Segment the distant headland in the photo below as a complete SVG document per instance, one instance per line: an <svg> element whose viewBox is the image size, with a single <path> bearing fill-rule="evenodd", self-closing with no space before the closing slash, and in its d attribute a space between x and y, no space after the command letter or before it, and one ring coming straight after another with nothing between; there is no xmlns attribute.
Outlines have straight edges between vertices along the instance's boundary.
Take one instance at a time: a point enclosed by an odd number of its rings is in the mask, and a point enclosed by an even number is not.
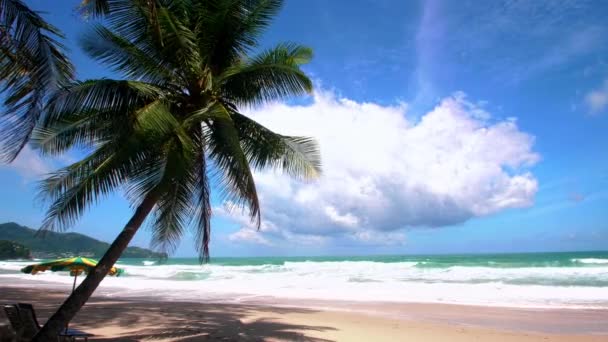
<svg viewBox="0 0 608 342"><path fill-rule="evenodd" d="M0 240L4 241L2 245L6 255L0 255L0 259L27 258L28 256L32 258L53 258L77 256L82 256L100 258L108 248L109 244L105 242L97 240L85 235L73 232L65 233L48 232L36 235L37 230L26 227L13 222L0 224ZM166 254L139 247L128 247L122 255L123 258L165 258Z"/></svg>

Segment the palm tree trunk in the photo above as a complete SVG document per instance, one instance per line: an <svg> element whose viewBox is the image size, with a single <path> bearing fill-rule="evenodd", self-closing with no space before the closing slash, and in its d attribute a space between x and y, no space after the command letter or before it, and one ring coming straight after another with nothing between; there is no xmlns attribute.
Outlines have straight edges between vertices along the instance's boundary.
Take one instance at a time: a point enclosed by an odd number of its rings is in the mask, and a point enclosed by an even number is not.
<svg viewBox="0 0 608 342"><path fill-rule="evenodd" d="M58 335L66 326L87 301L105 277L127 247L131 240L155 205L158 199L156 195L149 194L137 208L134 214L121 232L111 245L94 269L90 272L85 279L50 318L36 335L32 341L56 341Z"/></svg>

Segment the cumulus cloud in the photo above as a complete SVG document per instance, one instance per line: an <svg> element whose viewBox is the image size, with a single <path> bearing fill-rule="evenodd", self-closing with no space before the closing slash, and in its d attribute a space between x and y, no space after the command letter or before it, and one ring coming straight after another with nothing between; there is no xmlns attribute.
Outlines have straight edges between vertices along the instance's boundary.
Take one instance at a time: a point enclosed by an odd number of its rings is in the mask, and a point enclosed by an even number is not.
<svg viewBox="0 0 608 342"><path fill-rule="evenodd" d="M252 229L240 229L240 230L230 235L229 238L230 241L244 242L248 242L263 245L272 246L273 244L260 233Z"/></svg>
<svg viewBox="0 0 608 342"><path fill-rule="evenodd" d="M276 246L275 240L290 240L297 241L301 245L314 245L318 246L326 243L329 239L325 236L306 234L301 234L295 233L288 229L280 229L272 222L268 220L263 220L259 228L253 226L249 216L244 211L234 211L230 209L234 207L233 203L228 202L213 209L215 215L229 219L241 226L239 230L229 235L228 239L233 242L241 242L251 244L257 244L269 246Z"/></svg>
<svg viewBox="0 0 608 342"><path fill-rule="evenodd" d="M0 164L4 169L12 169L22 176L26 181L39 179L46 174L53 170L51 163L43 158L28 146L25 146L17 158L11 164Z"/></svg>
<svg viewBox="0 0 608 342"><path fill-rule="evenodd" d="M322 151L323 177L313 182L300 182L270 171L256 172L255 176L262 207L263 221L261 231L255 233L245 214L230 212L218 207L220 215L230 217L243 227L231 236L231 240L266 244L283 239L297 238L299 243L306 240L315 243L326 242L333 237L342 237L362 243L404 243L404 230L418 227L435 228L459 224L475 217L490 215L506 209L531 206L538 187L536 178L527 170L540 159L533 149L534 137L519 130L515 120L492 121L491 115L477 105L466 100L462 92L443 100L417 122L408 121L406 105L384 106L373 103L362 103L338 97L328 92L316 93L312 105L300 106L277 103L250 111L249 115L269 128L283 134L312 136L318 139Z"/></svg>
<svg viewBox="0 0 608 342"><path fill-rule="evenodd" d="M589 114L596 115L604 111L608 106L608 80L606 80L600 88L591 91L585 96L584 101L589 110Z"/></svg>

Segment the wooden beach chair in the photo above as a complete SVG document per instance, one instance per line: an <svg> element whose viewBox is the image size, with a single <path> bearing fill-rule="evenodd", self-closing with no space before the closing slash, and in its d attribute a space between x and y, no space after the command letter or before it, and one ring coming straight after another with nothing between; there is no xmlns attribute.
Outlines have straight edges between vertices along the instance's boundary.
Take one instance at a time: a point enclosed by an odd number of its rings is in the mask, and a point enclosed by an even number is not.
<svg viewBox="0 0 608 342"><path fill-rule="evenodd" d="M17 341L30 341L41 328L36 317L35 310L31 304L21 303L15 304L5 305L4 308L5 313L11 324L17 336ZM59 341L75 341L78 339L82 339L86 342L93 335L88 333L73 329L66 329L59 335Z"/></svg>

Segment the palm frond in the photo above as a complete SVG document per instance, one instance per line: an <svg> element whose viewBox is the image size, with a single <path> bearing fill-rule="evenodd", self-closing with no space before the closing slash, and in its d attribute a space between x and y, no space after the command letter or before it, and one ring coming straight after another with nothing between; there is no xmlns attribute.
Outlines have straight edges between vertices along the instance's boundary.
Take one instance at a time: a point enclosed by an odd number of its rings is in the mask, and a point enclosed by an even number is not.
<svg viewBox="0 0 608 342"><path fill-rule="evenodd" d="M82 160L55 172L40 183L40 194L41 198L52 201L41 228L45 230L65 230L73 225L88 207L109 194L121 186L123 182L138 165L143 156L139 151L123 145L119 150L112 144L107 144L99 148L90 155Z"/></svg>
<svg viewBox="0 0 608 342"><path fill-rule="evenodd" d="M278 168L282 170L293 177L306 179L317 178L321 173L321 158L318 144L313 138L302 137L286 136L275 133L253 120L239 113L233 112L232 117L234 125L238 132L244 151L248 158L249 162L253 167L258 169L273 168Z"/></svg>
<svg viewBox="0 0 608 342"><path fill-rule="evenodd" d="M40 125L44 127L63 121L66 116L85 116L94 113L104 112L113 114L123 120L128 117L124 114L155 100L164 98L164 90L154 85L143 82L105 79L73 83L57 92L49 99L45 114Z"/></svg>
<svg viewBox="0 0 608 342"><path fill-rule="evenodd" d="M74 74L73 67L66 56L64 46L57 40L63 37L57 28L49 24L38 14L27 7L21 0L0 0L0 76L1 93L4 100L0 121L0 158L10 162L16 157L26 143L35 125L42 113L45 99L56 89L71 80Z"/></svg>
<svg viewBox="0 0 608 342"><path fill-rule="evenodd" d="M78 5L79 10L83 16L88 17L98 18L107 15L110 11L110 0L82 0L79 6Z"/></svg>
<svg viewBox="0 0 608 342"><path fill-rule="evenodd" d="M158 188L159 184L166 183L166 178L170 177L171 173L173 158L168 156L173 151L180 151L181 154L192 153L193 148L191 139L172 114L167 104L162 102L156 102L146 107L145 112L141 112L138 116L135 134L145 144L139 147L144 149L154 149L155 158L149 159L143 164L141 168L135 171L128 180L127 191L127 197L132 201L134 205L138 205L138 201L146 197L146 195ZM176 146L181 146L181 150L176 150ZM176 159L175 163L183 159Z"/></svg>
<svg viewBox="0 0 608 342"><path fill-rule="evenodd" d="M209 261L209 246L211 234L211 217L212 213L211 202L211 195L210 180L208 176L208 171L205 149L204 131L202 126L192 134L196 149L197 156L193 167L191 171L193 176L194 182L193 188L196 189L196 198L193 199L193 222L194 244L199 254L199 259L201 263Z"/></svg>
<svg viewBox="0 0 608 342"><path fill-rule="evenodd" d="M166 8L181 21L188 27L193 27L193 18L196 17L192 15L195 4L201 2L197 0L160 0L161 6Z"/></svg>
<svg viewBox="0 0 608 342"><path fill-rule="evenodd" d="M259 104L312 92L312 82L300 68L312 58L312 50L301 45L284 43L250 58L246 55L257 47L260 35L283 4L280 0L82 0L82 12L101 20L82 38L82 45L89 55L120 73L129 80L95 80L63 83L58 90L33 100L46 104L31 140L35 148L44 153L57 154L79 145L92 152L81 161L57 171L41 184L41 195L51 202L43 227L50 229L65 229L74 223L90 205L117 189L124 189L134 207L151 198L156 201L151 222L153 248L172 252L187 228L193 229L194 240L201 262L208 261L211 229L211 184L217 185L220 197L241 208L246 208L259 228L261 220L260 205L252 169L276 168L292 176L307 179L317 177L321 171L319 147L314 139L280 135L239 113L238 106ZM7 101L15 101L29 94L33 79L22 80L15 77ZM1 67L0 75L16 75L18 69L27 74L32 65L14 63L13 69ZM0 58L0 66L8 64L9 56ZM29 103L14 102L16 106L28 107Z"/></svg>
<svg viewBox="0 0 608 342"><path fill-rule="evenodd" d="M162 35L159 30L157 12L159 5L159 0L112 0L108 2L108 8L104 20L111 29L126 40L135 44L146 43L146 45L154 46L159 49L162 47Z"/></svg>
<svg viewBox="0 0 608 342"><path fill-rule="evenodd" d="M258 0L254 1L248 1L244 2L245 9L244 12L244 19L241 25L236 28L236 35L240 41L252 47L256 47L259 38L279 12L283 5L283 0Z"/></svg>
<svg viewBox="0 0 608 342"><path fill-rule="evenodd" d="M209 155L214 160L214 165L221 173L218 177L219 182L223 185L220 196L226 198L236 205L248 208L252 220L256 221L258 228L261 222L260 211L260 205L254 180L247 158L241 146L239 136L232 120L220 119L216 119L208 124L208 132L205 141Z"/></svg>
<svg viewBox="0 0 608 342"><path fill-rule="evenodd" d="M31 141L33 146L44 154L55 155L74 147L93 148L108 141L116 141L126 139L132 135L136 136L149 143L157 141L168 134L178 124L171 114L167 115L167 106L162 100L157 100L137 108L123 112L105 111L78 113L71 115L63 115L60 120L53 122L35 129Z"/></svg>
<svg viewBox="0 0 608 342"><path fill-rule="evenodd" d="M192 175L194 147L188 138L187 142L177 139L172 142L166 155L166 163L161 181L154 190L160 195L155 212L155 219L152 225L152 247L168 253L173 252L192 217L192 200L196 191L196 183Z"/></svg>
<svg viewBox="0 0 608 342"><path fill-rule="evenodd" d="M230 120L230 113L226 109L224 105L220 102L212 102L207 104L205 107L197 109L190 113L186 115L182 123L183 127L188 130L193 129L200 126L202 123L217 119Z"/></svg>
<svg viewBox="0 0 608 342"><path fill-rule="evenodd" d="M172 163L169 168L159 168L163 147L169 141L175 140L181 144L187 143L189 138L182 136L176 139L175 131L179 126L168 111L166 105L158 100L138 111L136 123L130 132L124 131L123 135L119 135L104 143L100 143L91 155L80 161L58 171L42 182L41 191L42 196L53 201L43 224L43 229L66 229L75 223L86 208L102 197L129 183L132 188L139 186L139 198L143 198L165 180L167 171L175 168L176 162Z"/></svg>
<svg viewBox="0 0 608 342"><path fill-rule="evenodd" d="M201 74L203 61L201 59L199 52L195 33L188 28L179 18L166 8L163 7L158 9L158 21L159 27L163 35L163 54L169 56L173 57L175 65L180 65L180 69L186 69L187 74L196 75Z"/></svg>
<svg viewBox="0 0 608 342"><path fill-rule="evenodd" d="M223 70L234 63L241 56L249 52L258 45L258 39L264 28L268 26L273 18L282 6L283 0L259 0L241 1L211 0L203 3L197 12L201 15L196 20L201 24L198 33L201 50L208 59L208 63L213 70Z"/></svg>
<svg viewBox="0 0 608 342"><path fill-rule="evenodd" d="M229 100L237 104L242 104L246 105L263 103L291 96L296 96L311 93L313 87L312 82L300 68L301 65L306 63L312 58L312 52L310 48L294 44L280 44L274 48L266 51L251 59L240 63L226 70L220 78L220 92Z"/></svg>
<svg viewBox="0 0 608 342"><path fill-rule="evenodd" d="M86 53L93 58L109 66L129 79L140 80L156 84L161 84L169 82L175 82L176 75L168 63L153 46L146 45L146 41L135 44L102 25L96 24L85 34L81 40L81 46Z"/></svg>

